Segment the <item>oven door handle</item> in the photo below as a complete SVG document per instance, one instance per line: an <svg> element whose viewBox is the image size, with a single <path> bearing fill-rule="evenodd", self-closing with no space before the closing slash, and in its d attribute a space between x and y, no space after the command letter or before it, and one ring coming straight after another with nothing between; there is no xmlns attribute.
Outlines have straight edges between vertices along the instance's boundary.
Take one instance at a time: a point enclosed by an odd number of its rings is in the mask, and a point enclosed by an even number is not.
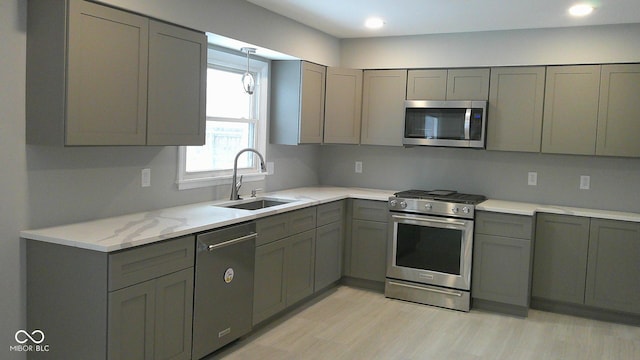
<svg viewBox="0 0 640 360"><path fill-rule="evenodd" d="M406 216L396 215L392 215L393 219L408 220L415 221L425 223L431 223L448 225L452 225L464 227L465 223L458 221L451 221L436 219L428 219Z"/></svg>

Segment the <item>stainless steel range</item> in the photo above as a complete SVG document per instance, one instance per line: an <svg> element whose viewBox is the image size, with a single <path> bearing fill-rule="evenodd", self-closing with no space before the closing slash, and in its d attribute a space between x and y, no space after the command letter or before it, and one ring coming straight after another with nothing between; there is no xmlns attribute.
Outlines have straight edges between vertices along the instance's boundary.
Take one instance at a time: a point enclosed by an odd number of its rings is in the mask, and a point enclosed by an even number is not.
<svg viewBox="0 0 640 360"><path fill-rule="evenodd" d="M409 190L400 192L389 198L389 236L385 296L399 299L464 311L470 311L471 270L475 206L487 198L481 195L464 194L448 190Z"/></svg>

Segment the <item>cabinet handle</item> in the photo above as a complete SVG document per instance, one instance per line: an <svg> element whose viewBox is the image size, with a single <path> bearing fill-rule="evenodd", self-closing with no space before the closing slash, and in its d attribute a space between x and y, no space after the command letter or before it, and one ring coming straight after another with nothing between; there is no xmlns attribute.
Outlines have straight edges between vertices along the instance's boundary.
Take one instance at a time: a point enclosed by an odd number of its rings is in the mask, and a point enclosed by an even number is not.
<svg viewBox="0 0 640 360"><path fill-rule="evenodd" d="M256 238L257 237L257 233L254 233L244 236L231 240L216 244L208 245L207 247L208 251L213 251L220 248L232 245L237 243Z"/></svg>

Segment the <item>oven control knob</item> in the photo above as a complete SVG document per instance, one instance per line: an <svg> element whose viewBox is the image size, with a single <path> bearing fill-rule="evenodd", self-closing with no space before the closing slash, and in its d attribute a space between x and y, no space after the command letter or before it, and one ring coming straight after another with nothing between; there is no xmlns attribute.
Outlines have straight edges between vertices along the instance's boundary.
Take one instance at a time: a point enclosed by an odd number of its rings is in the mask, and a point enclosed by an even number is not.
<svg viewBox="0 0 640 360"><path fill-rule="evenodd" d="M470 213L470 209L467 207L463 207L462 211L463 211L464 214L468 214Z"/></svg>
<svg viewBox="0 0 640 360"><path fill-rule="evenodd" d="M451 209L452 213L457 214L459 211L460 210L456 207L454 207Z"/></svg>
<svg viewBox="0 0 640 360"><path fill-rule="evenodd" d="M390 206L392 207L396 207L397 203L397 201L395 200L391 200L389 203Z"/></svg>
<svg viewBox="0 0 640 360"><path fill-rule="evenodd" d="M407 203L405 201L401 201L400 203L400 207L404 209L405 208L407 207Z"/></svg>
<svg viewBox="0 0 640 360"><path fill-rule="evenodd" d="M432 210L432 206L433 207L431 203L426 203L428 204L425 204L424 208L427 210Z"/></svg>

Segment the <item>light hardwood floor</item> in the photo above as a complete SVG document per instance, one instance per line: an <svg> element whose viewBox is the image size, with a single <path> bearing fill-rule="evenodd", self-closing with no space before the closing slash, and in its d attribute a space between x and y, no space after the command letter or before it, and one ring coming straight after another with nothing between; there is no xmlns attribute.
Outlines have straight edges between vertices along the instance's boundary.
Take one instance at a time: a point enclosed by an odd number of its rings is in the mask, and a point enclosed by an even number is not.
<svg viewBox="0 0 640 360"><path fill-rule="evenodd" d="M564 360L607 359L640 359L640 327L628 326L533 310L526 319L473 310L465 313L385 298L381 293L344 286L339 286L291 313L214 354L206 359L258 359L262 360L317 359L439 359L447 360L464 359L560 359Z"/></svg>

